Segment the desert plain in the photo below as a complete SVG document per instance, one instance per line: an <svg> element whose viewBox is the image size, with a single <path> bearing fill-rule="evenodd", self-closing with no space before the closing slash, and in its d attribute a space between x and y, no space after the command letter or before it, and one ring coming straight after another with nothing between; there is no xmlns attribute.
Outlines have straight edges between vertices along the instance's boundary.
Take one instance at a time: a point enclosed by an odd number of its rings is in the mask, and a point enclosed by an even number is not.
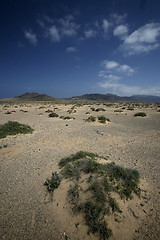
<svg viewBox="0 0 160 240"><path fill-rule="evenodd" d="M132 104L133 110L128 110L130 103L94 103L94 102L83 104L72 103L62 104L51 102L39 102L33 103L28 102L24 103L15 103L9 104L5 103L0 105L0 125L10 121L16 121L31 126L35 131L31 134L20 134L0 139L0 174L1 178L0 185L0 239L11 240L61 240L65 239L76 240L98 240L99 236L95 234L89 234L82 214L74 215L67 200L67 188L70 183L66 180L51 196L44 185L45 180L51 176L52 172L59 171L58 163L60 159L71 155L81 150L95 153L126 168L130 168L138 170L140 174L140 186L141 192L140 197L134 195L132 199L127 201L119 198L119 204L122 210L121 214L114 213L108 217L107 221L113 233L109 240L158 240L160 235L160 126L160 105L156 104ZM105 115L111 121L104 124L99 122L90 122L84 121L90 116L100 116ZM147 117L134 117L135 112L145 112ZM47 109L57 113L59 117L49 117ZM98 108L102 108L106 111L92 111L91 107ZM60 116L69 116L74 119L65 120Z"/></svg>

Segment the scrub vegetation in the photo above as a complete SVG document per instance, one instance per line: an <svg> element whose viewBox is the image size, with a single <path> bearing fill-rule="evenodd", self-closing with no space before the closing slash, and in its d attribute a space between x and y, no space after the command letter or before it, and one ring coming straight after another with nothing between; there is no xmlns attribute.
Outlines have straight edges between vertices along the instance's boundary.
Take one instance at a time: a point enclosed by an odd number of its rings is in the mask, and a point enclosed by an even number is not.
<svg viewBox="0 0 160 240"><path fill-rule="evenodd" d="M82 213L85 220L85 222L88 227L88 233L96 234L100 237L98 238L103 240L108 239L112 235L112 231L108 225L106 218L107 217L115 212L121 214L121 210L117 200L113 197L113 193L116 193L121 199L128 200L132 199L134 194L140 196L140 190L138 186L140 180L140 176L138 171L122 167L117 165L113 162L108 162L107 159L101 157L96 154L89 152L80 151L60 160L59 165L60 168L59 173L52 173L51 179L47 179L45 182L48 191L53 193L56 188L58 188L61 182L66 179L71 183L68 191L67 198L70 205L72 209L74 214Z"/></svg>
<svg viewBox="0 0 160 240"><path fill-rule="evenodd" d="M13 121L9 121L9 122L2 125L0 125L0 138L4 138L9 135L15 135L20 133L23 134L31 133L35 130L33 129L29 126L24 124L20 124L19 122Z"/></svg>

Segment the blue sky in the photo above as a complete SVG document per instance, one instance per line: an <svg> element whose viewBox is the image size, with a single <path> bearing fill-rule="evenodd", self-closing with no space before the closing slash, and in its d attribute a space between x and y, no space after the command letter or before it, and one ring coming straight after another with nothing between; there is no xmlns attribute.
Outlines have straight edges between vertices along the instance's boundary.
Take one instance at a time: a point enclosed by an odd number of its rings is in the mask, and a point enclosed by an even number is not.
<svg viewBox="0 0 160 240"><path fill-rule="evenodd" d="M45 93L54 97L70 97L80 95L87 93L111 93L123 96L129 96L137 94L160 95L160 0L154 0L79 0L0 0L0 27L1 31L0 42L0 98L17 96L27 92L32 92Z"/></svg>

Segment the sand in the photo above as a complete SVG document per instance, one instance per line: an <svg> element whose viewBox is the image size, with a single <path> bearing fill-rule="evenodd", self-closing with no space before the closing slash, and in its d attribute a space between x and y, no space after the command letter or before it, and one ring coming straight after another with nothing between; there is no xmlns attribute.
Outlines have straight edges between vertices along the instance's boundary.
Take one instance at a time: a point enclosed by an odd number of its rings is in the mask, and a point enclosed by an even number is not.
<svg viewBox="0 0 160 240"><path fill-rule="evenodd" d="M160 129L160 112L157 111L157 106L153 104L143 108L138 107L133 111L124 109L122 113L114 113L115 107L99 106L105 108L106 112L92 112L89 105L76 107L76 113L68 114L67 112L74 105L47 104L39 103L31 104L30 103L5 107L2 103L0 106L0 125L9 121L16 121L29 125L36 130L32 134L9 136L0 140L0 172L1 176L0 199L0 239L11 240L57 240L67 239L76 240L99 239L96 235L88 235L83 216L74 216L67 201L66 190L69 184L66 180L55 192L52 198L48 193L44 185L45 180L51 176L52 172L59 170L58 163L60 159L81 150L97 153L120 165L139 170L141 177L141 182L140 186L142 190L140 199L136 196L130 201L125 201L121 200L119 203L123 210L121 215L113 215L108 220L109 225L114 233L110 240L158 240L160 235L160 216L159 212L160 206ZM112 121L105 124L97 123L90 123L83 121L91 115L94 116L104 115ZM49 118L46 112L47 108L53 110L61 116L71 116L75 118L74 120L65 120L58 118ZM144 111L148 117L134 117L135 112ZM5 113L12 110L16 111L6 115ZM85 113L90 111L90 115ZM28 112L20 111L24 110Z"/></svg>

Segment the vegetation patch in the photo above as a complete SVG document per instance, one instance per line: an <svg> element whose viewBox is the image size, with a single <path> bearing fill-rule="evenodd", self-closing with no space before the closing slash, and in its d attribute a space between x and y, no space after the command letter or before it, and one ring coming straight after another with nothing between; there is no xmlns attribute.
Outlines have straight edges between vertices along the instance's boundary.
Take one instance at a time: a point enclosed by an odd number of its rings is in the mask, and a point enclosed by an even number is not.
<svg viewBox="0 0 160 240"><path fill-rule="evenodd" d="M60 116L61 119L66 120L75 119L75 118L68 116Z"/></svg>
<svg viewBox="0 0 160 240"><path fill-rule="evenodd" d="M115 110L114 111L114 112L119 113L123 112L123 110L119 109Z"/></svg>
<svg viewBox="0 0 160 240"><path fill-rule="evenodd" d="M128 107L127 110L134 111L134 107Z"/></svg>
<svg viewBox="0 0 160 240"><path fill-rule="evenodd" d="M20 111L24 113L27 113L29 111L21 109Z"/></svg>
<svg viewBox="0 0 160 240"><path fill-rule="evenodd" d="M98 116L98 120L99 122L104 124L105 122L106 124L106 121L110 122L110 119L105 117L106 116L101 115L103 116Z"/></svg>
<svg viewBox="0 0 160 240"><path fill-rule="evenodd" d="M13 110L12 111L8 111L4 114L10 114L14 112L17 112Z"/></svg>
<svg viewBox="0 0 160 240"><path fill-rule="evenodd" d="M92 116L88 117L85 121L90 122L95 122L96 121L96 117Z"/></svg>
<svg viewBox="0 0 160 240"><path fill-rule="evenodd" d="M50 117L58 117L60 116L56 113L53 112L48 115Z"/></svg>
<svg viewBox="0 0 160 240"><path fill-rule="evenodd" d="M48 113L52 113L53 111L49 109L44 112Z"/></svg>
<svg viewBox="0 0 160 240"><path fill-rule="evenodd" d="M55 189L59 187L60 183L65 179L71 183L67 195L67 199L72 209L74 214L82 213L84 217L86 225L88 226L88 233L96 234L100 237L98 238L103 240L107 239L112 235L112 231L108 225L107 220L108 217L115 212L120 215L122 212L117 201L113 196L113 192L114 193L118 194L120 198L128 200L132 198L134 194L140 196L140 192L139 185L140 176L138 171L126 168L119 166L112 162L107 162L107 160L105 165L101 160L105 159L96 154L89 152L80 151L60 160L59 165L60 168L59 173L52 173L51 179L46 179L45 184L49 192L53 193Z"/></svg>
<svg viewBox="0 0 160 240"><path fill-rule="evenodd" d="M0 125L0 138L4 138L8 135L15 135L20 133L23 134L32 133L34 131L30 126L23 124L18 123L20 122L9 121L9 122L2 125Z"/></svg>
<svg viewBox="0 0 160 240"><path fill-rule="evenodd" d="M146 117L147 116L146 113L142 112L139 112L134 114L135 117L139 116L142 117Z"/></svg>
<svg viewBox="0 0 160 240"><path fill-rule="evenodd" d="M57 187L58 189L59 184L60 186L60 180L61 182L59 175L58 176L57 172L53 172L55 173L52 173L52 175L50 179L46 179L45 183L44 184L46 187L47 185L47 189L49 192L53 192Z"/></svg>
<svg viewBox="0 0 160 240"><path fill-rule="evenodd" d="M96 108L95 110L96 112L103 111L107 111L103 108Z"/></svg>
<svg viewBox="0 0 160 240"><path fill-rule="evenodd" d="M90 116L84 121L89 122L94 122L98 119L99 122L105 124L107 120L109 123L110 121L110 119L105 117L106 116L100 116L96 117L94 116Z"/></svg>

